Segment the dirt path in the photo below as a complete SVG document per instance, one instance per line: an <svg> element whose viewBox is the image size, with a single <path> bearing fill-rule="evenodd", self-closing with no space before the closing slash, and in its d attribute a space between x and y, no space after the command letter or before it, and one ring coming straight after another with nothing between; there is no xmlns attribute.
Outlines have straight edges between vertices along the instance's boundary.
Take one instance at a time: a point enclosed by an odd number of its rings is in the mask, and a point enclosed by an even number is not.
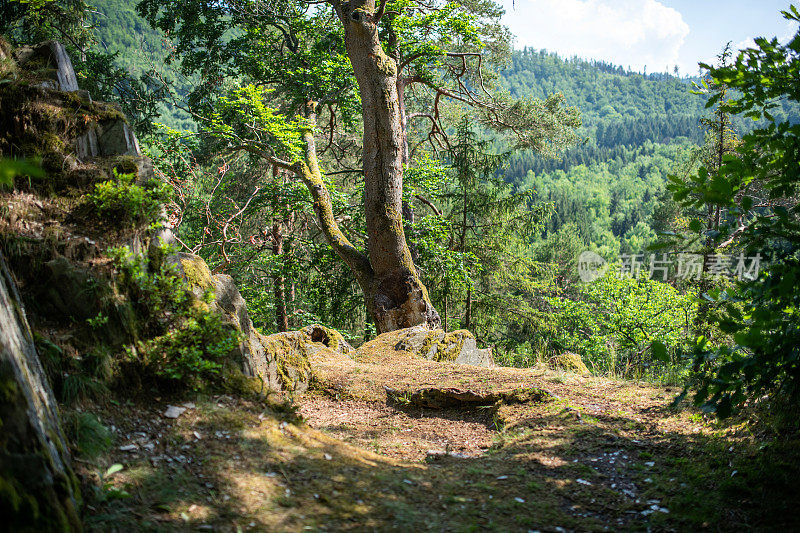
<svg viewBox="0 0 800 533"><path fill-rule="evenodd" d="M475 531L758 530L791 530L800 526L796 513L798 461L797 441L765 445L743 426L717 427L692 410L670 411L666 406L674 390L540 369L484 369L415 359L380 348L351 358L327 356L315 362L315 386L290 406L224 397L197 397L177 420L163 417L167 403L121 405L100 413L106 423L116 428L117 447L106 463L118 462L126 468L113 476L102 500L93 507L87 526L95 531ZM439 409L417 405L442 403L430 389L444 390L461 402ZM114 487L127 491L130 497L114 498Z"/></svg>

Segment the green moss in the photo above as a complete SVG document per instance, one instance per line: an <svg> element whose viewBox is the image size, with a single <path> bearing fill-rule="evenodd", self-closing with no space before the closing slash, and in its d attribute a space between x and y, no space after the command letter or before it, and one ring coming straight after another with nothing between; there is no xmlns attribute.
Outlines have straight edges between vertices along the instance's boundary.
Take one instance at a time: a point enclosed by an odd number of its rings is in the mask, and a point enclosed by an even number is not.
<svg viewBox="0 0 800 533"><path fill-rule="evenodd" d="M321 343L333 351L347 351L343 349L346 342L342 334L336 330L319 324L313 324L302 328L302 331L311 342Z"/></svg>
<svg viewBox="0 0 800 533"><path fill-rule="evenodd" d="M426 357L432 349L436 348L433 360L440 362L445 361L454 361L462 352L464 343L467 338L475 338L468 330L459 330L447 333L439 339L442 330L434 330L429 332L424 341L421 349L419 355Z"/></svg>
<svg viewBox="0 0 800 533"><path fill-rule="evenodd" d="M590 373L589 370L579 355L571 352L566 352L559 355L555 356L551 362L551 365L555 368L577 373L586 374Z"/></svg>
<svg viewBox="0 0 800 533"><path fill-rule="evenodd" d="M290 390L294 390L299 382L309 380L312 373L305 336L299 332L291 332L262 338L262 342L269 359L276 361L278 374L284 388Z"/></svg>
<svg viewBox="0 0 800 533"><path fill-rule="evenodd" d="M214 283L213 276L206 262L198 256L189 257L185 256L180 258L181 267L187 281L190 286L199 288L205 291L214 288Z"/></svg>
<svg viewBox="0 0 800 533"><path fill-rule="evenodd" d="M139 178L139 167L136 158L132 156L125 155L114 158L112 165L112 169L117 171L118 174L132 174Z"/></svg>

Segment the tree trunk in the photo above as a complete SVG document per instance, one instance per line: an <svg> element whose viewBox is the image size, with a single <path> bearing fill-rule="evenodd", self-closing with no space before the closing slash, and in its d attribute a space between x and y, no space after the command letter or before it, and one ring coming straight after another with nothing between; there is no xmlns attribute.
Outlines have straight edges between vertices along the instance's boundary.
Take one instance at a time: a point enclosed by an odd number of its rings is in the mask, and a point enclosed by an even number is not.
<svg viewBox="0 0 800 533"><path fill-rule="evenodd" d="M404 234L402 218L403 137L397 88L397 67L393 59L386 55L379 40L374 0L336 4L337 13L344 27L346 48L360 89L364 130L363 164L365 179L365 210L368 239L368 258L372 272L367 284L362 284L366 297L366 304L380 333L421 324L438 327L440 319L416 271Z"/></svg>
<svg viewBox="0 0 800 533"><path fill-rule="evenodd" d="M0 502L1 529L11 531L81 531L82 527L79 516L80 500L78 481L73 472L67 447L60 425L57 406L42 368L16 287L2 255L0 253L0 391L0 419L2 426L0 433L0 484L2 488Z"/></svg>
<svg viewBox="0 0 800 533"><path fill-rule="evenodd" d="M467 289L466 301L465 306L465 317L464 324L463 328L469 330L471 326L472 308L472 288L470 285Z"/></svg>
<svg viewBox="0 0 800 533"><path fill-rule="evenodd" d="M285 284L285 278L283 274L283 264L280 267L281 271L273 277L274 289L276 323L276 327L279 332L284 332L289 331L288 317L286 307ZM283 236L280 222L274 221L272 229L272 252L274 257L280 261L283 262Z"/></svg>

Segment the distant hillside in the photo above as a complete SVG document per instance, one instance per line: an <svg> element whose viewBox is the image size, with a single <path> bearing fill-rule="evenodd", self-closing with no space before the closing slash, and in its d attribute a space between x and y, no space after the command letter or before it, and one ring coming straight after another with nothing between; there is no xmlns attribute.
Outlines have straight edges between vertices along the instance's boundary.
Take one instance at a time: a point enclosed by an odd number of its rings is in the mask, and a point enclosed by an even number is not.
<svg viewBox="0 0 800 533"><path fill-rule="evenodd" d="M538 158L529 153L516 154L511 161L507 176L512 181L521 181L529 170L537 174L558 169L567 170L572 166L621 158L626 161L631 148L643 147L647 142L664 144L703 143L704 133L699 124L700 117L709 114L705 107L706 97L692 93L692 79L680 78L664 73L647 75L631 72L607 62L582 60L578 58L565 59L552 52L527 49L513 53L511 66L501 73L501 84L515 96L531 96L540 98L553 93L563 93L568 104L581 110L587 144L581 147L570 150L559 160L549 160ZM774 114L792 122L800 122L800 109L782 104ZM751 128L756 124L746 118L734 117L734 128L741 133Z"/></svg>
<svg viewBox="0 0 800 533"><path fill-rule="evenodd" d="M119 66L137 75L155 67L160 70L167 49L163 32L153 28L135 12L138 0L93 0L94 12L92 17L100 47L109 52L119 52L116 61ZM186 113L168 104L163 104L161 121L176 129L195 129L195 125ZM168 78L170 73L164 73Z"/></svg>

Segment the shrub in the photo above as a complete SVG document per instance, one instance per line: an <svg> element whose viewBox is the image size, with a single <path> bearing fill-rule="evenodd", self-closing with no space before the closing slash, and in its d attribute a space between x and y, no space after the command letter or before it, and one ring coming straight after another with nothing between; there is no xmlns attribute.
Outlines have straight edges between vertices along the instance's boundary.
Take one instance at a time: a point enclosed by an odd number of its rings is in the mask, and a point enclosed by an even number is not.
<svg viewBox="0 0 800 533"><path fill-rule="evenodd" d="M131 362L135 363L138 369L171 387L189 387L197 389L206 384L218 381L223 362L239 342L239 333L222 321L221 317L210 309L208 305L213 299L213 292L207 291L200 300L196 298L175 267L164 262L157 268L149 270L145 257L131 253L127 247L112 249L111 254L117 269L120 286L128 295L135 309L144 339L129 347L128 354ZM170 252L164 249L164 257Z"/></svg>
<svg viewBox="0 0 800 533"><path fill-rule="evenodd" d="M169 185L153 179L143 186L135 184L136 174L120 174L114 169L114 179L95 184L95 190L87 196L89 203L101 218L121 226L130 226L134 227L149 224L156 221L162 204L169 196Z"/></svg>

